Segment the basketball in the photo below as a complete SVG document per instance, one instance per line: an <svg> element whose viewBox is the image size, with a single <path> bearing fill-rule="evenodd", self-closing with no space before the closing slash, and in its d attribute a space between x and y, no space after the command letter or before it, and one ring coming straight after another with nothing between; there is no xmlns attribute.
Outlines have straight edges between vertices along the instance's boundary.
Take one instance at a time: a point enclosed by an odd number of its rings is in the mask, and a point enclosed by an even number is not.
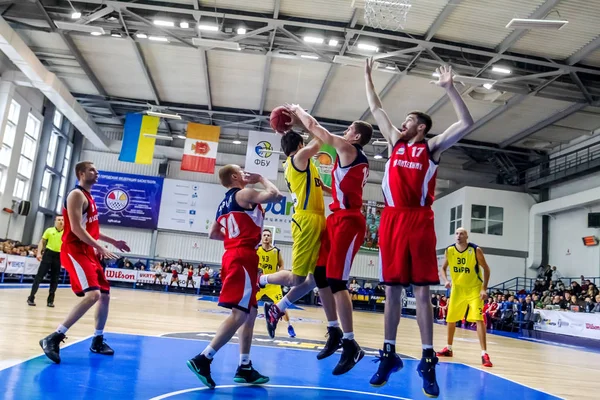
<svg viewBox="0 0 600 400"><path fill-rule="evenodd" d="M280 106L272 110L270 117L270 124L271 128L277 132L282 134L290 130L292 128L287 125L291 121L291 117L286 114L286 110L284 106Z"/></svg>

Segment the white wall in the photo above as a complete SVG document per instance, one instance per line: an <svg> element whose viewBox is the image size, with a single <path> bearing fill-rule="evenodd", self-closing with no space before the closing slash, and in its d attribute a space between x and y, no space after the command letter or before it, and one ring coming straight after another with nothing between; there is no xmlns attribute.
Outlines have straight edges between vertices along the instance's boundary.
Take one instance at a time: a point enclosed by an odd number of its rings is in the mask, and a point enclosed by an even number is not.
<svg viewBox="0 0 600 400"><path fill-rule="evenodd" d="M600 246L590 247L583 246L582 237L591 235L600 237L600 229L587 228L587 214L591 212L600 212L600 198L598 203L586 208L579 208L552 215L549 224L549 263L556 266L563 275L569 277L577 277L581 275L593 277L600 276ZM550 189L550 199L554 199L569 195L600 186L600 173L596 173L556 185Z"/></svg>
<svg viewBox="0 0 600 400"><path fill-rule="evenodd" d="M487 254L485 257L491 271L490 276L489 287L493 286L516 277L521 277L525 276L526 270L526 258L491 255Z"/></svg>
<svg viewBox="0 0 600 400"><path fill-rule="evenodd" d="M434 201L432 208L435 216L435 228L437 240L436 249L443 249L454 243L454 234L450 233L451 209L460 205L463 206L462 218L463 216L462 225L464 228L465 222L466 210L464 205L465 203L466 188L462 188Z"/></svg>

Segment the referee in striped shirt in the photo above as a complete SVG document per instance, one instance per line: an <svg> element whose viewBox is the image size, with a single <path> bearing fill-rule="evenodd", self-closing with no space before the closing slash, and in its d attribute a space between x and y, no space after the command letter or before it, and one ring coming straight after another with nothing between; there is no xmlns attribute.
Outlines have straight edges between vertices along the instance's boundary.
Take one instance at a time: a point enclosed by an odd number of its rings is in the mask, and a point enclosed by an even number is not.
<svg viewBox="0 0 600 400"><path fill-rule="evenodd" d="M60 253L62 242L62 238L64 227L64 217L60 215L55 218L54 227L48 228L44 233L38 245L37 252L37 258L40 263L39 268L34 280L30 295L27 300L28 306L36 306L35 301L35 295L41 282L47 273L50 272L50 283L49 294L47 302L47 307L54 307L54 299L59 279L61 265L60 258Z"/></svg>

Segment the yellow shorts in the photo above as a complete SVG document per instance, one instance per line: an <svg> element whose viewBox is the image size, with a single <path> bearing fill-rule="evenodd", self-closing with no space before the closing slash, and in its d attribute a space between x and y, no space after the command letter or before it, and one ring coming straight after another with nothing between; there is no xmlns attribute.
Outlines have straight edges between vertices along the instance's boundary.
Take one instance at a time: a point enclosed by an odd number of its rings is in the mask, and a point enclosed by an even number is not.
<svg viewBox="0 0 600 400"><path fill-rule="evenodd" d="M306 276L314 273L314 271L319 253L322 232L326 229L326 220L324 214L302 211L297 211L292 218L292 236L293 240L292 253L292 274L299 276Z"/></svg>
<svg viewBox="0 0 600 400"><path fill-rule="evenodd" d="M257 301L261 300L265 296L269 298L273 303L279 302L283 298L282 289L280 285L275 285L267 284L265 288L260 289L256 296Z"/></svg>
<svg viewBox="0 0 600 400"><path fill-rule="evenodd" d="M446 320L449 323L460 321L464 318L468 307L468 314L466 320L470 322L483 321L483 310L484 302L480 297L481 287L469 288L454 287L454 285L451 290L451 295L449 300L448 309Z"/></svg>

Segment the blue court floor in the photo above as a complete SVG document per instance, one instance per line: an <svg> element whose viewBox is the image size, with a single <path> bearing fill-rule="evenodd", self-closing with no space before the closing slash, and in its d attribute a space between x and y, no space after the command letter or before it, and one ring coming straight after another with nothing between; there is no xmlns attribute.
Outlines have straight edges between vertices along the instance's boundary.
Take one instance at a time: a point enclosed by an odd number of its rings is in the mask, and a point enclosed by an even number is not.
<svg viewBox="0 0 600 400"><path fill-rule="evenodd" d="M199 340L106 333L106 339L116 351L114 358L94 354L89 351L90 338L61 349L62 364L58 365L41 356L0 371L0 397L4 399L83 399L87 400L102 399L172 399L176 400L199 399L219 400L237 398L244 399L291 398L295 400L312 399L426 399L421 390L421 381L415 370L418 360L405 360L405 369L393 375L389 383L383 388L373 388L367 383L377 367L367 355L352 371L338 378L330 374L340 356L336 355L318 362L314 351L272 347L252 346L253 363L257 370L271 378L270 384L260 387L234 384L232 379L238 362L238 345L228 345L219 352L212 365L213 377L218 386L215 390L207 390L188 369L185 362L204 348L207 342ZM557 398L462 364L441 363L438 367L438 379L442 392L440 399L505 399L509 397L517 399L553 399Z"/></svg>

